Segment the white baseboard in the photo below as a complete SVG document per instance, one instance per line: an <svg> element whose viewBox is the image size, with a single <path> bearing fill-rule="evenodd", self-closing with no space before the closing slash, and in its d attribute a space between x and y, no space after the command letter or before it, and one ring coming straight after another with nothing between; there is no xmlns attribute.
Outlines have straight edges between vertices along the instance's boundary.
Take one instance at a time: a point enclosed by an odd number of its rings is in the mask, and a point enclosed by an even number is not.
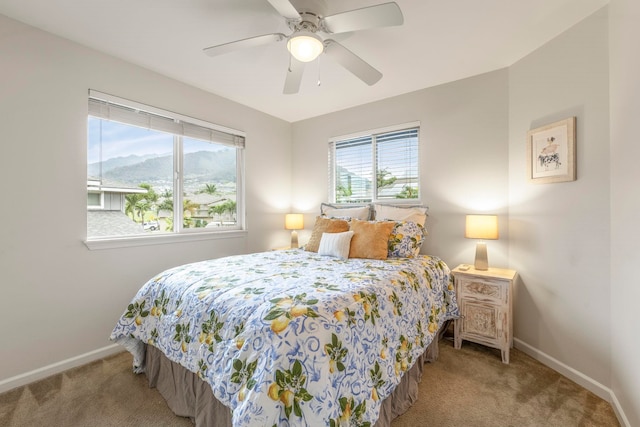
<svg viewBox="0 0 640 427"><path fill-rule="evenodd" d="M613 391L609 388L571 367L561 362L547 354L514 337L514 347L554 370L610 403L621 425L625 427L631 427Z"/></svg>
<svg viewBox="0 0 640 427"><path fill-rule="evenodd" d="M111 345L71 358L19 375L0 381L0 393L2 393L33 382L62 372L75 367L83 365L120 352L124 351L123 347L117 344L111 344Z"/></svg>
<svg viewBox="0 0 640 427"><path fill-rule="evenodd" d="M611 394L611 403L618 420L623 427L631 427L631 425L623 411L617 398L613 392Z"/></svg>

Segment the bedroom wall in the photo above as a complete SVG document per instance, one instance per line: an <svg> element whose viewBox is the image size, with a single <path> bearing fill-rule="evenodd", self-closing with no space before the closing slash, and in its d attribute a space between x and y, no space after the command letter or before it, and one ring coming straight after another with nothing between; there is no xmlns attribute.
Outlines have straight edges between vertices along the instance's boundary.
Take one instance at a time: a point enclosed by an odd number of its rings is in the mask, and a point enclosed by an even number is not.
<svg viewBox="0 0 640 427"><path fill-rule="evenodd" d="M464 238L465 213L494 213L499 215L500 240L488 242L489 265L506 267L508 234L506 217L508 188L508 111L507 70L503 69L493 72L302 121L293 124L293 208L305 213L306 232L299 235L302 243L308 238L321 203L328 200L328 139L332 137L420 120L420 140L421 202L429 206L429 217L426 224L429 235L421 252L441 256L452 268L461 263L473 263L475 255L475 241Z"/></svg>
<svg viewBox="0 0 640 427"><path fill-rule="evenodd" d="M640 53L636 44L640 37L640 3L636 0L612 0L609 7L610 47L610 106L611 134L610 146L611 184L611 337L612 359L611 367L612 389L627 419L626 426L640 426L640 341L638 337L640 289L638 275L635 269L640 263L640 248L637 237L640 233L638 222L640 203L638 188L640 181L640 170L637 166L637 160L640 156L637 132L640 113Z"/></svg>
<svg viewBox="0 0 640 427"><path fill-rule="evenodd" d="M289 237L283 227L284 213L289 212L291 185L291 127L288 123L165 77L27 26L0 15L0 126L2 130L0 162L0 193L3 199L0 215L0 269L2 273L0 307L0 361L0 391L98 356L110 343L108 337L115 322L137 290L147 279L162 269L197 260L266 249L287 242ZM89 251L83 242L86 235L86 146L87 92L90 88L241 130L247 133L246 171L247 221L249 232L241 238Z"/></svg>
<svg viewBox="0 0 640 427"><path fill-rule="evenodd" d="M509 266L519 271L520 277L516 286L514 311L516 346L606 398L611 379L610 364L611 360L610 253L610 198L608 68L608 15L605 7L513 65L509 69ZM549 184L532 184L526 181L526 135L527 131L571 116L577 116L577 181Z"/></svg>

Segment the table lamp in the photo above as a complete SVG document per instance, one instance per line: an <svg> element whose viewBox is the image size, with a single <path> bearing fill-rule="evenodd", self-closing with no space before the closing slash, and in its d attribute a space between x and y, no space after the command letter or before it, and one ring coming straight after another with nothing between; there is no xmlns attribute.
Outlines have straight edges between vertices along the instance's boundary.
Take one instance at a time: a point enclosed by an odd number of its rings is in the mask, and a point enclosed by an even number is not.
<svg viewBox="0 0 640 427"><path fill-rule="evenodd" d="M498 239L498 230L497 215L466 215L465 238L488 240L494 240ZM475 270L488 270L488 265L487 248L485 242L479 241L476 246L476 252L474 266Z"/></svg>
<svg viewBox="0 0 640 427"><path fill-rule="evenodd" d="M303 214L286 214L285 219L285 229L292 230L291 235L291 248L298 248L298 235L297 230L304 228Z"/></svg>

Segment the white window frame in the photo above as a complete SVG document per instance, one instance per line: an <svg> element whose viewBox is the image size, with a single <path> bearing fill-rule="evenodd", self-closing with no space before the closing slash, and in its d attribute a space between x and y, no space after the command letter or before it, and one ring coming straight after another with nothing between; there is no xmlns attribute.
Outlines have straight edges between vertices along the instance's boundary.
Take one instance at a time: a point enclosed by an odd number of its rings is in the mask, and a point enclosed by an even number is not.
<svg viewBox="0 0 640 427"><path fill-rule="evenodd" d="M117 236L86 238L84 243L90 250L99 249L106 249L181 242L246 237L244 167L244 143L246 136L244 132L218 125L205 121L143 104L93 90L89 90L89 99L102 101L149 113L204 128L230 135L237 141L236 152L236 226L222 229L212 228L184 228L182 222L183 201L181 196L183 192L182 165L183 159L183 145L180 140L186 136L173 135L174 155L174 213L174 231L169 233L145 235ZM101 118L88 111L87 116ZM168 126L172 125L168 120Z"/></svg>
<svg viewBox="0 0 640 427"><path fill-rule="evenodd" d="M420 121L415 121L386 127L333 137L329 139L328 161L329 169L328 195L330 203L336 203L335 160L336 156L335 149L336 143L347 140L365 137L375 137L376 135L394 132L416 128L418 129L418 162L417 167L418 181L421 177L419 150L420 152ZM391 204L395 205L406 204L414 205L421 204L421 190L422 186L419 186L419 191L418 198L404 199L377 199L376 176L376 154L375 138L372 138L372 155L373 185L372 200L369 202L354 202L354 204L376 203L377 204ZM348 207L350 203L339 203Z"/></svg>

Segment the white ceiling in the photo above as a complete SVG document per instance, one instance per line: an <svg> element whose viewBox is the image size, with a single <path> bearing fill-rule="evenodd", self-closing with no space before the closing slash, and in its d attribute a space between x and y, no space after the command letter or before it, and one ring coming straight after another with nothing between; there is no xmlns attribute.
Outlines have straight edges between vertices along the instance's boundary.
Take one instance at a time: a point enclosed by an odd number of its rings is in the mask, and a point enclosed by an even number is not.
<svg viewBox="0 0 640 427"><path fill-rule="evenodd" d="M404 25L356 32L332 37L383 73L383 78L373 86L368 86L340 66L324 58L307 65L299 93L283 96L282 91L288 63L286 44L282 42L212 58L203 53L203 48L244 38L275 32L290 33L285 21L266 0L0 0L0 13L23 22L280 118L292 122L452 81L509 66L608 3L603 0L396 0L404 14ZM327 0L327 15L381 3L389 0ZM320 75L321 85L316 85Z"/></svg>

